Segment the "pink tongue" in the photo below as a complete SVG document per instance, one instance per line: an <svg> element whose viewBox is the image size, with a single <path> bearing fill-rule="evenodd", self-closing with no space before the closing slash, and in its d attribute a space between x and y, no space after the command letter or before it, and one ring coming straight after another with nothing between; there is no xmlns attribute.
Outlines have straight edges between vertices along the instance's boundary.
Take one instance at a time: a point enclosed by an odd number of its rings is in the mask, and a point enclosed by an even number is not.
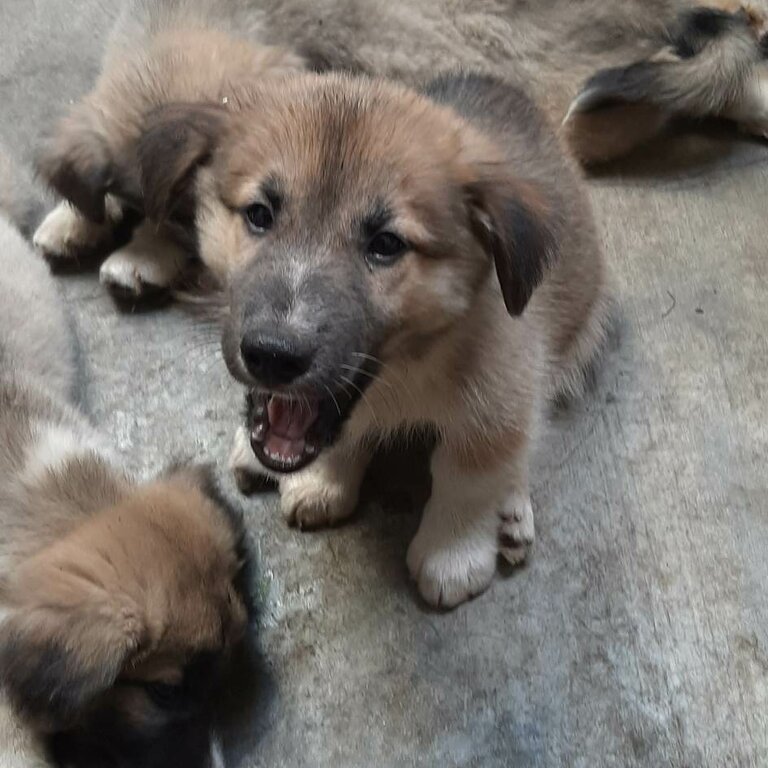
<svg viewBox="0 0 768 768"><path fill-rule="evenodd" d="M272 396L267 405L270 432L275 436L291 441L303 439L306 433L318 415L318 403L310 401L309 403L282 399Z"/></svg>

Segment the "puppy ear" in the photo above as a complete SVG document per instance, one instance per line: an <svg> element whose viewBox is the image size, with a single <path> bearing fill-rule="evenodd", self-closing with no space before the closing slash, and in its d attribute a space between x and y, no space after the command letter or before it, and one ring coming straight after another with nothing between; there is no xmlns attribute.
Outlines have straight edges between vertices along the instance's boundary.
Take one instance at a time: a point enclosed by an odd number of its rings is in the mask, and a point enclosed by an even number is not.
<svg viewBox="0 0 768 768"><path fill-rule="evenodd" d="M39 173L56 192L71 203L89 219L97 223L103 222L105 217L105 197L113 181L114 170L107 144L87 110L83 108L70 114L60 122L55 133L38 154L37 165Z"/></svg>
<svg viewBox="0 0 768 768"><path fill-rule="evenodd" d="M467 190L471 225L476 236L488 254L493 258L507 311L513 316L522 314L533 292L542 279L546 268L553 259L557 248L556 221L543 190L533 182L514 179L497 180L486 178L469 184Z"/></svg>
<svg viewBox="0 0 768 768"><path fill-rule="evenodd" d="M196 104L175 104L162 107L149 115L138 146L142 190L146 215L157 221L163 221L188 196L195 170L209 158L226 123L228 115L225 108L216 105Z"/></svg>
<svg viewBox="0 0 768 768"><path fill-rule="evenodd" d="M128 597L107 588L102 577L109 578L110 563L100 558L98 553L64 541L26 562L4 587L4 597L13 608L0 627L0 678L13 704L21 715L45 730L58 729L74 722L96 697L113 685L124 664L139 648L143 632L143 622L136 607Z"/></svg>

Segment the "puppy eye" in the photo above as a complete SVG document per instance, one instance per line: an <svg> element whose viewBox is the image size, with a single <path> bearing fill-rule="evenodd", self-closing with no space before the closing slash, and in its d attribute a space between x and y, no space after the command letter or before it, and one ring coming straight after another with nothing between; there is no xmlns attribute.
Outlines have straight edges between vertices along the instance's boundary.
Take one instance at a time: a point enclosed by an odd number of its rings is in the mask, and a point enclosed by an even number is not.
<svg viewBox="0 0 768 768"><path fill-rule="evenodd" d="M155 682L142 684L146 693L152 701L158 708L168 710L178 708L184 697L184 686Z"/></svg>
<svg viewBox="0 0 768 768"><path fill-rule="evenodd" d="M274 223L274 217L270 208L263 204L259 203L255 203L248 206L244 211L244 216L251 231L260 234L270 230Z"/></svg>
<svg viewBox="0 0 768 768"><path fill-rule="evenodd" d="M393 263L409 249L406 243L397 236L389 232L383 232L376 235L369 241L367 249L369 261L373 263L386 266Z"/></svg>

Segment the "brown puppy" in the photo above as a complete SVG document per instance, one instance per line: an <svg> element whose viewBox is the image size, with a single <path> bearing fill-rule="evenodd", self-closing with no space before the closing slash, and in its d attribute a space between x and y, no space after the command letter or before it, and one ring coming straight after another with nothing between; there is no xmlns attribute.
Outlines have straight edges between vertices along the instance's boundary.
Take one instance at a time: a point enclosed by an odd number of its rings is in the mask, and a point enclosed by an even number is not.
<svg viewBox="0 0 768 768"><path fill-rule="evenodd" d="M176 198L176 228L171 231L142 222L143 208L135 147L146 114L158 106L177 101L226 102L229 93L238 83L251 82L303 69L301 58L286 49L259 45L252 12L237 13L237 2L222 6L209 0L137 0L127 3L107 45L102 71L94 88L61 120L40 157L40 173L66 201L54 209L36 232L33 240L38 250L53 261L62 262L93 254L103 255L119 247L102 265L100 280L110 288L134 298L171 285L181 276L193 246L188 237L191 202Z"/></svg>
<svg viewBox="0 0 768 768"><path fill-rule="evenodd" d="M0 730L9 739L0 744L0 762L4 766L43 764L41 742L50 741L57 762L82 766L206 766L211 752L210 720L218 689L247 627L249 601L245 588L245 557L239 520L219 499L206 469L181 466L143 486L129 479L85 418L70 405L74 384L73 345L63 304L47 269L0 211L0 619Z"/></svg>
<svg viewBox="0 0 768 768"><path fill-rule="evenodd" d="M198 166L196 231L202 260L228 289L223 351L233 375L254 389L253 419L247 436L241 435L237 460L279 478L284 516L302 528L332 524L352 514L372 446L391 434L429 426L441 437L432 461L433 492L407 560L424 597L431 603L452 606L489 586L499 551L514 563L523 560L534 536L528 485L528 454L546 400L559 392L576 389L603 338L607 307L605 270L586 197L548 126L521 89L487 77L463 76L441 78L421 93L385 81L332 75L306 75L235 92L226 107L181 105L157 111L139 147L148 213L160 221Z"/></svg>

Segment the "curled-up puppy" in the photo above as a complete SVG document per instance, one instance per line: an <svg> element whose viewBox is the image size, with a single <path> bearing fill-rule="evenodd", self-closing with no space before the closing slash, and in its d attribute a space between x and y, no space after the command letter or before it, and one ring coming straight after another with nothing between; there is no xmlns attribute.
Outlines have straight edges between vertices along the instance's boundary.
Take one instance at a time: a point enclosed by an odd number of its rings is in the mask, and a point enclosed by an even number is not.
<svg viewBox="0 0 768 768"><path fill-rule="evenodd" d="M735 3L724 3L722 8L704 7L689 9L681 15L657 54L648 59L625 66L600 71L588 80L572 103L563 124L563 131L572 152L585 165L596 165L622 156L656 136L676 117L723 117L737 122L743 130L762 137L768 135L768 64L765 58L766 19L763 14L747 6L734 8Z"/></svg>
<svg viewBox="0 0 768 768"><path fill-rule="evenodd" d="M161 105L176 101L226 102L231 89L239 82L250 82L303 69L301 58L286 49L259 45L253 14L234 2L224 4L209 0L132 0L124 9L107 44L102 71L94 89L68 111L41 152L39 164L42 175L64 199L40 226L33 239L37 249L52 261L60 263L113 253L101 266L101 282L121 296L137 298L170 288L182 275L195 245L187 237L194 201L177 197L173 218L162 226L143 221L144 208L139 181L136 144L146 113Z"/></svg>
<svg viewBox="0 0 768 768"><path fill-rule="evenodd" d="M147 206L159 220L184 185L194 185L198 200L196 231L202 260L225 286L224 354L233 375L253 390L252 420L236 447L235 463L278 479L284 516L302 529L332 524L352 514L372 447L392 434L431 426L441 438L432 459L433 491L408 554L409 567L427 601L450 607L485 589L491 581L499 552L515 564L524 559L534 536L528 480L528 455L546 399L578 386L603 337L607 308L606 273L586 195L552 132L528 97L519 88L486 76L441 77L421 93L387 81L331 75L301 75L275 86L266 82L235 93L228 109L186 104L160 110L150 120L140 148ZM169 151L168 136L194 137Z"/></svg>
<svg viewBox="0 0 768 768"><path fill-rule="evenodd" d="M70 404L74 383L73 343L62 302L44 262L37 258L10 221L0 211L0 694L0 764L11 767L45 765L49 754L56 764L82 766L207 766L211 752L210 724L217 693L234 652L245 639L250 607L244 579L246 560L238 517L220 501L207 470L183 465L142 486L129 479L84 417Z"/></svg>

